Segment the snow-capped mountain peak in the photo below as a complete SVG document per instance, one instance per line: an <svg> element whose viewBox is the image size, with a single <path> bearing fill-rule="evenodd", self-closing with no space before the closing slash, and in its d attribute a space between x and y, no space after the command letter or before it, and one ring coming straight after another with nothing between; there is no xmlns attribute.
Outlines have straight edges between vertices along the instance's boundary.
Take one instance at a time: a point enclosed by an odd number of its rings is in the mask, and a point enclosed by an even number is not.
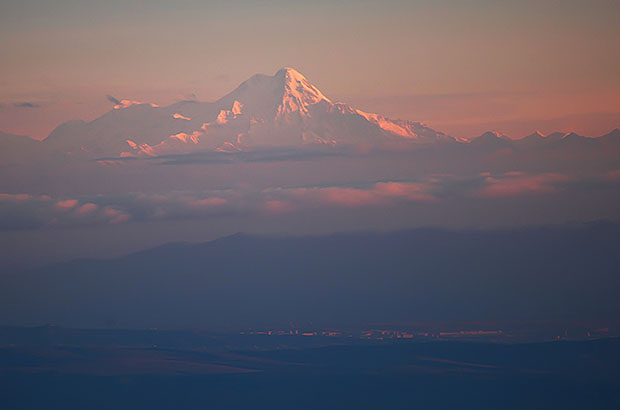
<svg viewBox="0 0 620 410"><path fill-rule="evenodd" d="M309 107L322 101L331 102L320 90L308 81L306 77L294 69L286 67L279 70L272 76L258 74L243 82L233 91L216 102L220 109L231 109L235 100L244 105L247 112L268 121L274 118L280 118L291 113L308 114Z"/></svg>
<svg viewBox="0 0 620 410"><path fill-rule="evenodd" d="M510 141L510 138L502 133L497 131L487 131L479 136L471 139L470 142L473 143L484 143L500 141Z"/></svg>
<svg viewBox="0 0 620 410"><path fill-rule="evenodd" d="M274 77L282 79L284 87L284 98L283 103L303 108L321 101L326 101L331 102L320 90L313 85L300 73L294 69L286 67L277 71Z"/></svg>
<svg viewBox="0 0 620 410"><path fill-rule="evenodd" d="M536 130L534 132L525 137L525 138L529 138L536 139L544 138L544 136L540 131Z"/></svg>
<svg viewBox="0 0 620 410"><path fill-rule="evenodd" d="M286 67L279 70L273 75L258 74L241 83L236 89L213 103L192 101L180 102L167 107L158 107L148 104L126 104L125 109L116 109L91 122L56 128L54 138L49 138L48 145L53 145L57 151L72 152L75 146L84 147L85 154L94 157L141 154L158 155L189 152L199 150L219 150L223 147L238 149L250 149L257 146L291 146L317 143L334 145L351 144L395 144L405 140L421 143L455 140L418 122L390 119L380 115L363 112L343 103L334 103L303 75L293 68ZM127 144L127 140L132 141L139 150Z"/></svg>

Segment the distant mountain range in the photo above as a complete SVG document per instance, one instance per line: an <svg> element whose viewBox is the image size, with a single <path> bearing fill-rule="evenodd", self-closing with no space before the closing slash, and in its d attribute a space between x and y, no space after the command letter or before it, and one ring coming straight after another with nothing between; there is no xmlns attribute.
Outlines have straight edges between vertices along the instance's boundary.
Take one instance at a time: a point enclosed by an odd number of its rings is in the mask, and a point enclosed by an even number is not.
<svg viewBox="0 0 620 410"><path fill-rule="evenodd" d="M340 102L333 102L299 72L291 68L283 68L271 76L258 74L244 82L232 92L214 102L182 101L165 107L128 100L117 100L113 110L90 122L78 120L61 124L41 143L30 139L6 134L0 134L0 149L8 155L0 156L1 161L18 161L22 157L36 154L60 156L66 158L142 157L190 153L201 151L235 152L251 150L258 147L328 147L348 145L395 147L434 143L451 144L469 144L486 149L548 147L570 144L591 144L620 146L620 130L616 129L606 135L596 139L583 137L573 133L554 133L546 136L536 132L518 141L490 131L469 141L458 140L418 122L390 119L377 114L367 113Z"/></svg>
<svg viewBox="0 0 620 410"><path fill-rule="evenodd" d="M119 327L157 327L174 328L229 325L250 326L286 324L290 321L321 324L358 324L362 322L458 320L617 320L620 286L618 273L620 225L599 223L573 228L538 228L484 231L458 231L427 229L389 233L361 233L303 237L264 237L239 234L200 244L175 243L110 260L77 260L30 271L0 276L0 324L37 325L53 322L66 326L99 327L110 321L116 321Z"/></svg>

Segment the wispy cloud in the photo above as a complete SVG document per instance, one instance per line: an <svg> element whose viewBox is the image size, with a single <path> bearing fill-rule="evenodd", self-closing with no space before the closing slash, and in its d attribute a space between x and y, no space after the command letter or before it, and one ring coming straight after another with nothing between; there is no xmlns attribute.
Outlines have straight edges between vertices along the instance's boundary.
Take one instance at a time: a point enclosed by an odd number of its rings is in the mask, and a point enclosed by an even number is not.
<svg viewBox="0 0 620 410"><path fill-rule="evenodd" d="M0 193L0 200L17 201L24 201L28 200L32 198L32 196L28 194L14 194Z"/></svg>
<svg viewBox="0 0 620 410"><path fill-rule="evenodd" d="M67 200L62 200L58 201L55 205L57 209L62 210L69 210L75 207L78 203L78 201L74 199L69 199Z"/></svg>
<svg viewBox="0 0 620 410"><path fill-rule="evenodd" d="M252 189L248 187L200 191L181 191L158 193L134 193L52 198L46 195L0 193L0 230L11 230L125 223L131 221L201 219L269 214L273 215L336 209L382 208L403 207L424 205L435 206L458 206L460 200L489 202L496 199L550 195L566 191L574 192L609 187L617 187L619 179L616 173L604 173L595 177L579 178L557 173L540 173L509 172L498 174L484 173L470 176L438 175L414 181L379 181L349 185L270 187L262 189Z"/></svg>
<svg viewBox="0 0 620 410"><path fill-rule="evenodd" d="M95 161L105 164L111 161L115 162L133 160L141 160L154 161L161 165L229 164L242 162L253 163L285 162L288 161L307 161L327 157L342 157L351 155L347 147L325 149L321 147L296 148L294 147L282 147L280 148L270 148L256 149L249 151L210 151L181 154L172 154L155 156L135 157L107 157L97 158ZM195 133L191 135L185 133L180 133L170 137L180 139L187 139L193 137L199 137L202 133Z"/></svg>
<svg viewBox="0 0 620 410"><path fill-rule="evenodd" d="M40 107L40 104L26 101L27 102L24 102L14 103L13 106L19 108L36 108Z"/></svg>
<svg viewBox="0 0 620 410"><path fill-rule="evenodd" d="M535 194L555 192L558 188L557 183L567 182L570 179L564 175L556 173L530 174L519 172L511 172L498 176L486 176L484 179L484 185L478 193L484 197L507 197L528 194Z"/></svg>
<svg viewBox="0 0 620 410"><path fill-rule="evenodd" d="M394 202L421 201L427 201L435 199L431 192L433 188L432 184L413 182L379 182L367 187L358 188L354 187L304 187L288 189L279 188L266 190L262 193L271 198L266 203L266 209L273 211L287 211L319 206L356 207L387 205Z"/></svg>

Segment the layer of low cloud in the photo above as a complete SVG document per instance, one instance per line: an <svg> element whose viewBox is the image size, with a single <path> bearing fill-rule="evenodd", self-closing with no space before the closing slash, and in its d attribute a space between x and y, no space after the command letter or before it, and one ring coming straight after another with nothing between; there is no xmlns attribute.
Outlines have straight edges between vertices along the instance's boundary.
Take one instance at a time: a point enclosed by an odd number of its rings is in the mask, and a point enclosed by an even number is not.
<svg viewBox="0 0 620 410"><path fill-rule="evenodd" d="M166 192L162 193L133 193L83 196L70 198L53 198L48 195L12 194L6 193L0 194L0 230L21 230L26 229L118 224L134 221L192 219L289 214L300 212L327 211L331 209L349 209L354 212L359 209L406 207L422 204L459 207L459 201L480 201L484 202L519 197L548 196L565 192L584 192L595 187L609 187L617 190L620 179L617 171L586 178L579 178L557 173L539 173L509 172L498 174L483 173L467 177L452 175L440 175L414 181L380 181L349 185L274 187L259 189L240 188L219 190Z"/></svg>
<svg viewBox="0 0 620 410"><path fill-rule="evenodd" d="M321 147L316 148L280 147L259 148L249 151L207 151L191 153L135 157L137 156L105 157L95 159L99 164L118 165L125 161L144 160L153 161L161 165L229 164L242 162L249 163L261 163L306 161L323 158L344 157L359 153L352 152L350 147L343 146L339 148L321 149ZM184 132L170 136L171 139L176 139L191 143L192 138L200 137L201 133L188 134ZM136 145L132 141L127 142Z"/></svg>
<svg viewBox="0 0 620 410"><path fill-rule="evenodd" d="M487 197L508 197L526 194L548 193L557 191L558 188L556 184L568 181L570 179L564 175L555 173L548 173L533 175L520 172L505 173L502 177L491 176L491 175L485 177L485 183L483 187L480 191L481 195Z"/></svg>

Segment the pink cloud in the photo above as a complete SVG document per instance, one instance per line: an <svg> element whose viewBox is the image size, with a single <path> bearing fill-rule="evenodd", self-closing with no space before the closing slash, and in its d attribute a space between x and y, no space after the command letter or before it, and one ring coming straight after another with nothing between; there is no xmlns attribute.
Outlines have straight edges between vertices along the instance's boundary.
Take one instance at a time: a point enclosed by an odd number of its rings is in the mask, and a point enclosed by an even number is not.
<svg viewBox="0 0 620 410"><path fill-rule="evenodd" d="M312 202L322 204L329 204L338 206L349 207L380 205L398 201L426 201L435 199L430 192L431 188L430 184L410 182L382 182L374 184L372 187L365 189L359 188L337 187L327 187L297 188L290 191L290 194L298 201L304 203Z"/></svg>
<svg viewBox="0 0 620 410"><path fill-rule="evenodd" d="M7 200L20 201L24 201L30 199L31 199L31 195L27 194L9 194L3 193L1 194L0 195L0 199Z"/></svg>
<svg viewBox="0 0 620 410"><path fill-rule="evenodd" d="M78 201L74 199L68 199L70 200L65 200L59 201L55 203L56 208L60 210L68 210L74 208L78 203Z"/></svg>
<svg viewBox="0 0 620 410"><path fill-rule="evenodd" d="M189 205L195 207L209 207L225 205L228 201L226 199L218 197L211 197L213 198L199 199L193 200L189 202Z"/></svg>
<svg viewBox="0 0 620 410"><path fill-rule="evenodd" d="M91 203L86 203L78 208L75 212L80 215L86 215L91 213L97 210L98 208L97 204Z"/></svg>
<svg viewBox="0 0 620 410"><path fill-rule="evenodd" d="M110 224L115 224L127 222L131 217L130 215L122 211L112 208L108 207L103 210L103 216L107 218Z"/></svg>
<svg viewBox="0 0 620 410"><path fill-rule="evenodd" d="M553 192L557 190L553 183L565 181L569 178L564 175L552 173L539 174L535 175L530 175L522 173L513 172L504 174L503 178L499 178L487 176L485 179L486 186L479 191L479 194L484 197L504 197L515 196L524 194L543 193Z"/></svg>
<svg viewBox="0 0 620 410"><path fill-rule="evenodd" d="M426 200L431 200L435 198L430 193L431 185L424 183L416 183L408 182L410 183L398 182L384 182L375 184L375 191L382 196L392 198L400 198L413 201Z"/></svg>
<svg viewBox="0 0 620 410"><path fill-rule="evenodd" d="M620 170L613 170L615 171L610 171L608 174L608 178L613 180L618 179L620 179Z"/></svg>
<svg viewBox="0 0 620 410"><path fill-rule="evenodd" d="M290 212L294 210L294 206L288 202L277 200L269 200L264 203L264 209L269 213L277 214L286 213Z"/></svg>
<svg viewBox="0 0 620 410"><path fill-rule="evenodd" d="M360 189L352 188L328 187L313 187L311 188L298 188L288 191L291 196L299 202L304 204L315 203L329 203L344 206L358 206L370 203L373 199L372 195L368 192Z"/></svg>
<svg viewBox="0 0 620 410"><path fill-rule="evenodd" d="M106 166L109 167L116 167L124 164L123 163L122 161L110 160L97 160L96 162L100 165ZM121 153L121 156L123 156L124 153Z"/></svg>

